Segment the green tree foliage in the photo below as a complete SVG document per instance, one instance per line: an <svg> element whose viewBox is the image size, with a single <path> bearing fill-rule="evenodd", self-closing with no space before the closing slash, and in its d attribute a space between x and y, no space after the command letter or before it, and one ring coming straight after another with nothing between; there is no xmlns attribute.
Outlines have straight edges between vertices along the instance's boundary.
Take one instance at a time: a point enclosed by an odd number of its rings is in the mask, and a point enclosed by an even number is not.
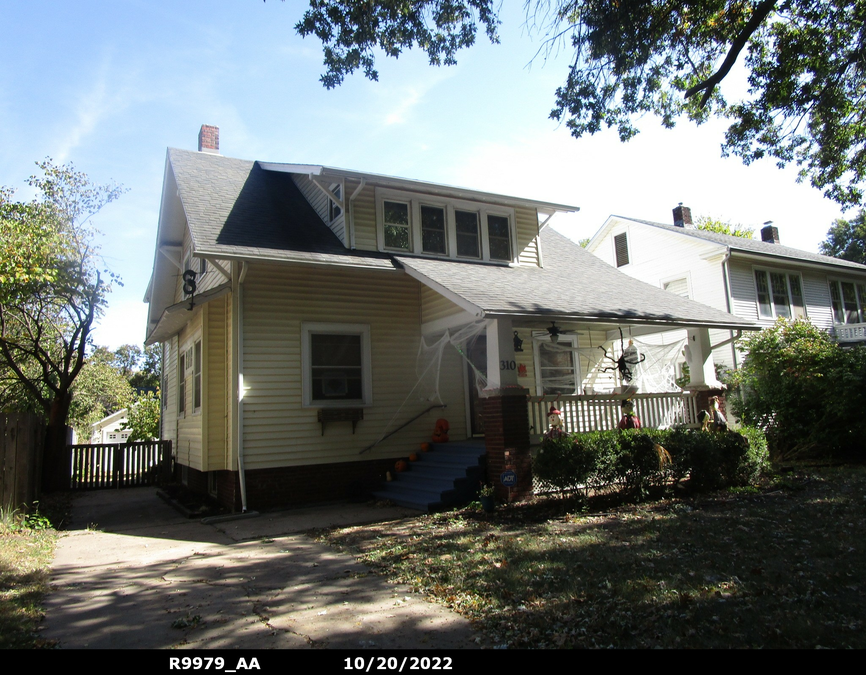
<svg viewBox="0 0 866 675"><path fill-rule="evenodd" d="M829 335L806 320L788 321L780 318L775 325L742 339L737 346L747 354L740 369L733 374L733 381L738 395L729 399L735 414L746 424L765 428L771 451L775 459L787 459L835 454L862 453L863 441L866 436L866 417L862 412L866 403L866 348L842 349Z"/></svg>
<svg viewBox="0 0 866 675"><path fill-rule="evenodd" d="M159 390L137 393L133 403L129 408L127 414L127 420L120 429L125 430L130 430L131 432L128 438L128 442L153 440L159 437L160 431L160 416L161 408Z"/></svg>
<svg viewBox="0 0 866 675"><path fill-rule="evenodd" d="M653 112L668 129L682 116L699 123L717 115L731 120L722 151L740 156L746 164L763 157L773 157L780 166L792 163L800 168L800 180L806 179L843 206L862 203L866 165L866 109L863 99L866 82L866 49L863 36L866 0L552 0L531 0L526 5L529 26L541 34L549 51L568 46L575 54L564 84L557 89L552 118L564 121L575 137L595 133L606 127L615 128L624 142L639 132L633 120ZM498 42L498 3L491 0L312 0L296 29L301 36L315 35L323 43L325 72L321 79L328 89L339 85L347 75L361 69L368 78L376 80L375 57L378 50L396 59L404 49L421 48L435 65L455 63L457 50L473 45L480 26L492 42ZM719 87L738 60L748 71L749 95L728 103Z"/></svg>
<svg viewBox="0 0 866 675"><path fill-rule="evenodd" d="M75 429L79 442L89 442L93 424L107 416L129 406L133 402L134 391L128 380L121 371L116 368L113 354L103 347L98 347L87 359L73 385L68 421Z"/></svg>
<svg viewBox="0 0 866 675"><path fill-rule="evenodd" d="M820 252L823 254L866 265L866 210L862 210L851 220L837 219L827 234L827 239L820 244Z"/></svg>
<svg viewBox="0 0 866 675"><path fill-rule="evenodd" d="M28 184L38 190L39 196L29 203L14 202L12 191L5 187L0 194L0 224L16 241L14 247L0 246L0 273L3 277L0 293L0 373L3 380L15 379L15 387L25 393L30 404L44 413L48 420L44 462L48 488L63 481L65 426L72 399L72 386L84 366L93 323L103 307L113 274L102 270L91 217L122 193L122 188L114 185L101 186L92 184L85 174L76 171L72 165L56 165L49 159L37 164L42 174L29 177Z"/></svg>
<svg viewBox="0 0 866 675"><path fill-rule="evenodd" d="M696 220L695 225L696 229L706 231L748 239L752 238L754 233L754 229L745 227L741 224L733 225L729 222L722 221L705 216L699 216Z"/></svg>

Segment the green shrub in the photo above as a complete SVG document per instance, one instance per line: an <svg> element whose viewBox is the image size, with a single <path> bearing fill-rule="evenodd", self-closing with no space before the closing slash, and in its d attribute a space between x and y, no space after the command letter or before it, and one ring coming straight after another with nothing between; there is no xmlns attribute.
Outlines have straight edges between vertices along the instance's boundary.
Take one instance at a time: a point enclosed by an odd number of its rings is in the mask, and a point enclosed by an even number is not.
<svg viewBox="0 0 866 675"><path fill-rule="evenodd" d="M689 475L689 486L697 492L736 486L744 486L754 481L767 465L767 444L761 429L745 428L737 432L713 433L687 429L606 431L569 435L544 441L533 462L533 474L541 484L554 489L571 490L582 488L589 491L616 485L626 499L645 500L652 488L667 485ZM664 448L671 458L657 450L657 446Z"/></svg>
<svg viewBox="0 0 866 675"><path fill-rule="evenodd" d="M806 320L787 321L781 318L775 325L741 340L737 346L746 353L743 364L731 379L737 394L728 398L735 413L745 424L765 428L771 454L777 460L858 453L862 455L863 439L866 435L866 417L862 414L866 401L866 347L841 348L829 335Z"/></svg>

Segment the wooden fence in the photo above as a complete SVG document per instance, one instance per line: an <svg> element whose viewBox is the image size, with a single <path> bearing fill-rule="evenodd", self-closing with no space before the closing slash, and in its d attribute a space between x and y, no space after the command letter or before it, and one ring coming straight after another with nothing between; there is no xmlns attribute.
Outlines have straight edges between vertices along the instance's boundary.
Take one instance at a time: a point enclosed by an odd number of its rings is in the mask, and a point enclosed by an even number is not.
<svg viewBox="0 0 866 675"><path fill-rule="evenodd" d="M0 508L26 510L34 501L39 499L41 482L41 460L46 428L43 418L34 414L13 413L0 415L0 479Z"/></svg>
<svg viewBox="0 0 866 675"><path fill-rule="evenodd" d="M92 489L115 488L154 485L170 480L171 470L171 441L151 441L123 444L69 445L70 456L70 489Z"/></svg>

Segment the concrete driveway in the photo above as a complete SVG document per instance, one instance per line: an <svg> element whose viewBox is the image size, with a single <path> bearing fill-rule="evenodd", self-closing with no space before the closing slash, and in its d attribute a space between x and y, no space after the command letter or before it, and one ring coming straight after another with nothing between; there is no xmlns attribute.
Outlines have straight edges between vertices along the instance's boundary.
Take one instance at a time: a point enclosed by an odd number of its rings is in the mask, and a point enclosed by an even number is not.
<svg viewBox="0 0 866 675"><path fill-rule="evenodd" d="M158 649L179 647L264 649L277 648L440 648L455 649L479 647L482 641L466 619L370 572L353 558L312 540L301 531L317 528L398 519L418 512L362 505L346 505L270 513L254 518L208 525L186 519L159 498L152 487L87 493L73 501L73 529L60 538L52 568L52 589L46 599L42 638L56 641L61 648L124 648Z"/></svg>

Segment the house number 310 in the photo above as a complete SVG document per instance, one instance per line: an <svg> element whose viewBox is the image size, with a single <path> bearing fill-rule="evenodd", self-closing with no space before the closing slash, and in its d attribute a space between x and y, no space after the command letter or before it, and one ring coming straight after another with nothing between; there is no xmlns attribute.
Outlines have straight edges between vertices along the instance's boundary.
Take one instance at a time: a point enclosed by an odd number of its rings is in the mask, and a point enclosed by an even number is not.
<svg viewBox="0 0 866 675"><path fill-rule="evenodd" d="M502 360L500 363L500 371L515 370L517 368L515 360L508 361Z"/></svg>

